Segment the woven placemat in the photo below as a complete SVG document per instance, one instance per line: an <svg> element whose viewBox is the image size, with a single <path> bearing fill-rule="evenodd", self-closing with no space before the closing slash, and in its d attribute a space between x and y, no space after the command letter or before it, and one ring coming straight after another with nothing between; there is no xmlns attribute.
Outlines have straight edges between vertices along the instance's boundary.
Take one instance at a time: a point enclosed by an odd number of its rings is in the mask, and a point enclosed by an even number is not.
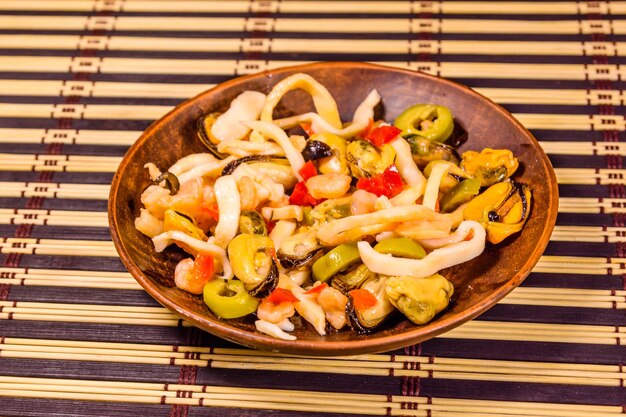
<svg viewBox="0 0 626 417"><path fill-rule="evenodd" d="M400 415L415 416L616 416L626 414L626 348L626 171L623 166L625 152L626 2L302 1L0 0L0 414L4 416L244 416ZM427 72L465 83L507 108L535 134L555 167L561 197L557 225L545 254L522 286L481 317L437 338L399 351L352 357L295 357L241 348L189 326L149 297L121 265L109 236L106 212L109 183L125 151L150 123L181 101L233 77L287 65L323 60L367 61Z"/></svg>

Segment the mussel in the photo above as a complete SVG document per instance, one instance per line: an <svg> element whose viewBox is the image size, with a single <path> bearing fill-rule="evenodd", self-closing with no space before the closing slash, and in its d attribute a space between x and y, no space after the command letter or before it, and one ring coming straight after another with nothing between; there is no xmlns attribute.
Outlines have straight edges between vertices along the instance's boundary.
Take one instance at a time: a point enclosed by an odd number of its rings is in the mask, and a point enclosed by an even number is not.
<svg viewBox="0 0 626 417"><path fill-rule="evenodd" d="M293 188L297 182L296 176L295 177L287 159L262 155L250 155L235 160L227 164L222 171L222 176L231 174L243 163L249 164L255 168L258 171L266 175L275 182L282 185L287 189Z"/></svg>
<svg viewBox="0 0 626 417"><path fill-rule="evenodd" d="M163 188L164 188L170 191L170 195L173 196L177 194L180 188L180 183L176 175L169 171L165 171L165 172L158 176L158 177L151 181L151 185L156 185L161 186L161 183L163 183Z"/></svg>
<svg viewBox="0 0 626 417"><path fill-rule="evenodd" d="M181 231L194 238L204 241L208 239L203 230L200 229L192 218L180 212L175 211L171 209L167 209L164 213L163 231L176 230Z"/></svg>
<svg viewBox="0 0 626 417"><path fill-rule="evenodd" d="M509 236L520 231L525 223L530 209L531 197L530 189L526 185L511 181L505 181L493 185L470 201L464 211L464 219L479 221L485 228L487 232L487 239L492 243L497 244Z"/></svg>
<svg viewBox="0 0 626 417"><path fill-rule="evenodd" d="M447 307L454 291L454 286L445 278L438 273L428 277L419 279L409 276L396 276L388 278L385 287L386 294L390 302L410 320L414 323L420 325L424 324L430 321L434 316Z"/></svg>
<svg viewBox="0 0 626 417"><path fill-rule="evenodd" d="M387 277L376 276L365 281L359 288L367 290L376 298L376 305L360 311L355 307L353 298L349 295L346 307L346 313L348 317L350 326L355 331L362 334L371 332L395 311L395 308L386 295L386 287Z"/></svg>
<svg viewBox="0 0 626 417"><path fill-rule="evenodd" d="M282 267L286 269L294 269L311 264L322 254L322 249L317 242L315 230L309 230L304 232L298 233L287 238L282 243L276 253L278 259Z"/></svg>
<svg viewBox="0 0 626 417"><path fill-rule="evenodd" d="M239 221L239 233L242 233L258 235L267 235L268 233L267 227L265 221L259 212L251 210L242 210L240 214Z"/></svg>
<svg viewBox="0 0 626 417"><path fill-rule="evenodd" d="M197 122L197 134L199 139L204 146L213 154L220 159L225 159L228 155L217 150L217 145L219 144L220 140L215 137L212 133L212 127L215 122L222 113L209 113L199 118Z"/></svg>
<svg viewBox="0 0 626 417"><path fill-rule="evenodd" d="M228 245L228 253L232 268L236 277L243 282L246 290L253 296L259 298L264 298L270 294L277 286L279 277L278 268L273 258L274 248L273 241L267 236L243 233L234 238Z"/></svg>
<svg viewBox="0 0 626 417"><path fill-rule="evenodd" d="M463 153L460 167L471 176L480 180L482 187L490 186L499 182L503 181L513 175L518 168L519 163L510 150L506 149L497 149L485 148L480 153L473 151L467 151Z"/></svg>
<svg viewBox="0 0 626 417"><path fill-rule="evenodd" d="M346 294L350 291L358 288L368 279L375 277L375 274L368 269L364 264L361 264L345 273L335 275L332 279L331 286Z"/></svg>
<svg viewBox="0 0 626 417"><path fill-rule="evenodd" d="M346 156L352 176L359 178L368 178L375 175L383 173L385 169L391 165L395 158L395 151L391 145L386 144L379 148L369 142L362 140L356 140L351 142L347 147L347 151Z"/></svg>
<svg viewBox="0 0 626 417"><path fill-rule="evenodd" d="M447 174L442 178L439 188L441 192L446 192L456 185L461 181L470 177L467 173L463 171L460 167L452 162L444 160L435 160L428 163L426 167L423 170L423 172L426 177L430 177L432 170L436 165L443 164L447 166L448 168Z"/></svg>
<svg viewBox="0 0 626 417"><path fill-rule="evenodd" d="M452 147L443 143L436 142L417 136L410 136L404 139L410 144L413 159L421 170L430 162L436 160L442 160L449 161L456 165L460 163L460 158L456 150Z"/></svg>
<svg viewBox="0 0 626 417"><path fill-rule="evenodd" d="M346 217L351 215L351 208L352 196L335 199L329 199L319 204L307 213L307 215L312 223L318 223L320 224L337 219Z"/></svg>

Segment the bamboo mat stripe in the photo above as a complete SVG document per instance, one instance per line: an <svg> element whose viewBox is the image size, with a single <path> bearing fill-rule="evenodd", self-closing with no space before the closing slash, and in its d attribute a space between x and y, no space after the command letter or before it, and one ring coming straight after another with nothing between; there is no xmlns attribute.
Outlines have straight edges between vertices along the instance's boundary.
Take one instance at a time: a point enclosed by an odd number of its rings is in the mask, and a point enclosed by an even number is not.
<svg viewBox="0 0 626 417"><path fill-rule="evenodd" d="M152 12L156 10L163 12L224 13L277 13L330 13L334 14L351 13L373 13L378 14L401 13L406 14L425 13L434 14L441 13L450 14L513 15L520 14L549 15L606 14L610 12L614 14L626 14L626 2L621 1L575 2L571 1L559 2L496 2L434 1L414 2L392 1L309 1L305 2L283 1L250 2L245 0L219 1L179 1L174 4L164 0L145 1L141 0L112 1L98 0L80 2L69 0L40 2L32 0L23 0L18 3L8 0L1 0L0 10L9 11L22 11L107 12Z"/></svg>
<svg viewBox="0 0 626 417"><path fill-rule="evenodd" d="M140 74L146 77L157 74L186 75L214 75L231 76L243 75L281 67L309 63L313 61L297 60L231 59L193 59L127 58L80 56L69 57L57 56L20 56L2 55L0 59L0 72L39 73L45 68L46 72L59 73L112 74ZM616 81L626 78L626 69L623 65L607 63L590 63L580 64L481 62L413 62L387 60L371 62L394 67L417 70L434 75L451 78L503 79L554 80L605 80Z"/></svg>
<svg viewBox="0 0 626 417"><path fill-rule="evenodd" d="M327 372L339 374L385 376L392 374L396 377L415 376L425 378L483 380L557 384L569 377L568 383L576 385L621 386L625 375L618 365L603 365L568 363L527 362L496 360L480 360L438 357L434 359L402 355L370 355L326 358L312 357L298 357L268 354L256 355L242 349L224 348L203 348L160 345L143 346L118 343L94 342L79 342L56 340L6 338L2 344L0 353L3 358L73 360L88 360L98 362L112 362L177 366L188 365L203 367L228 369L238 365L258 370L273 367L284 371L301 372ZM0 376L0 383L9 383L8 378Z"/></svg>
<svg viewBox="0 0 626 417"><path fill-rule="evenodd" d="M117 146L129 146L141 135L141 131L116 131L94 130L46 129L21 129L0 128L0 144L53 144L92 145ZM626 144L618 142L595 142L541 141L540 143L546 153L556 155L597 155L601 156L614 155L622 156L626 151Z"/></svg>
<svg viewBox="0 0 626 417"><path fill-rule="evenodd" d="M141 131L116 131L94 130L46 129L21 129L0 128L0 143L39 144L52 144L93 145L130 146L141 135ZM626 144L618 142L595 142L541 141L540 143L546 153L550 154L571 155L597 155L601 156L614 155L623 155L626 151Z"/></svg>
<svg viewBox="0 0 626 417"><path fill-rule="evenodd" d="M177 38L125 36L33 35L0 35L0 49L56 50L143 51L179 52L222 52L239 53L256 52L291 53L302 52L311 53L341 54L346 52L345 40L336 39L286 39L268 38L261 42L235 38ZM350 53L387 54L415 54L424 53L445 55L449 54L480 55L518 55L581 56L594 55L617 56L626 53L626 42L579 42L515 41L482 41L414 40L395 40L355 39L350 42ZM332 28L337 27L337 22L329 22ZM312 28L318 28L313 23Z"/></svg>
<svg viewBox="0 0 626 417"><path fill-rule="evenodd" d="M153 120L157 119L171 110L171 106L145 105L115 105L93 104L40 104L0 103L0 118L52 118L77 119ZM513 115L529 129L560 130L564 129L571 130L613 130L622 131L626 130L626 121L623 115L614 114L610 115L598 114L587 115L583 114L553 114L517 113Z"/></svg>
<svg viewBox="0 0 626 417"><path fill-rule="evenodd" d="M608 21L602 20L541 20L451 19L428 19L378 17L372 22L357 18L291 18L282 16L274 17L204 17L96 16L32 16L0 16L0 27L4 30L65 30L80 31L84 30L121 31L148 31L221 32L247 32L264 27L270 27L273 33L287 32L312 33L365 33L369 34L382 33L409 33L413 32L459 34L532 34L569 35L588 34L621 35L626 34L626 23L619 20Z"/></svg>
<svg viewBox="0 0 626 417"><path fill-rule="evenodd" d="M121 160L120 157L86 156L74 155L14 154L0 154L0 171L43 171L52 172L56 171L71 172L103 172L114 173ZM626 184L625 176L626 170L622 169L563 168L555 168L556 173L559 184Z"/></svg>
<svg viewBox="0 0 626 417"><path fill-rule="evenodd" d="M389 396L347 393L323 393L312 391L245 388L226 389L222 386L181 384L163 384L140 382L125 382L110 380L90 380L35 378L20 378L5 376L0 386L0 395L19 395L31 398L39 398L48 395L55 398L140 402L173 404L177 403L211 407L232 407L258 409L269 407L276 410L305 411L312 408L318 411L367 415L424 416L446 416L448 411L465 416L487 415L492 416L563 416L571 417L583 414L592 417L621 415L620 407L530 402L470 400L447 398L432 398L397 395Z"/></svg>
<svg viewBox="0 0 626 417"><path fill-rule="evenodd" d="M37 96L88 97L107 98L111 97L142 98L175 98L186 99L211 88L214 84L149 83L131 83L98 81L58 80L26 80L13 79L9 80L0 80L0 90L4 96ZM522 89L506 88L475 88L476 91L501 104L537 104L578 105L582 106L607 104L616 105L624 105L626 95L622 90L560 89L538 89L526 88Z"/></svg>
<svg viewBox="0 0 626 417"><path fill-rule="evenodd" d="M490 340L530 341L552 343L580 343L618 346L626 342L626 327L615 326L535 323L486 321L475 320L466 323L438 337L447 339L452 338L481 340L485 339ZM99 324L110 324L179 327L188 327L192 325L168 311L161 313L148 312L144 313L129 311L115 311L114 306L107 306L107 310L69 310L44 308L40 309L29 307L4 307L0 312L0 320L61 322ZM122 310L128 306L120 306Z"/></svg>
<svg viewBox="0 0 626 417"><path fill-rule="evenodd" d="M84 288L98 288L114 290L141 290L142 288L133 278L126 274L112 272L99 274L98 271L64 270L50 270L31 268L27 269L13 268L0 268L0 284L27 286L73 287ZM609 309L626 309L626 290L603 290L546 288L536 287L519 287L499 303L501 304L530 305L543 306L588 308Z"/></svg>

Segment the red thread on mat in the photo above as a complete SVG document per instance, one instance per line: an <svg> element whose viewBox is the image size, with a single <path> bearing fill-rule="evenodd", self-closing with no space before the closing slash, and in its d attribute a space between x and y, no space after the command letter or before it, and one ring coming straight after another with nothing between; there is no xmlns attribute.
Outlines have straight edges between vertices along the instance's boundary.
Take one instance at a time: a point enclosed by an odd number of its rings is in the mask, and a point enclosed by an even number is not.
<svg viewBox="0 0 626 417"><path fill-rule="evenodd" d="M178 383L180 385L195 385L197 377L198 366L194 365L182 365L179 372ZM185 345L189 346L199 346L202 342L202 331L194 327L185 327L186 335ZM170 411L169 417L187 417L189 410L189 405L185 404L172 404ZM195 351L186 351L184 355L185 359L199 359L199 352ZM192 391L182 391L183 398L191 398L192 394Z"/></svg>

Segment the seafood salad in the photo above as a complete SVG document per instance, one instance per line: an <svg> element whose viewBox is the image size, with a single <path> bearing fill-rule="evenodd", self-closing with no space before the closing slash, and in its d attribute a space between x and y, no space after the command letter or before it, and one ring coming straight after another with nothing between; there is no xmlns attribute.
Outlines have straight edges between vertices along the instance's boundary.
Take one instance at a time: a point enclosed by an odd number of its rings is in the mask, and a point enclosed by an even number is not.
<svg viewBox="0 0 626 417"><path fill-rule="evenodd" d="M346 328L359 333L371 332L393 314L401 314L417 325L425 324L448 306L455 287L440 271L479 256L487 244L497 244L522 229L530 212L531 194L529 187L512 179L520 163L509 149L485 149L459 154L456 149L467 138L447 107L435 104L416 104L404 110L392 123L375 119L375 108L382 99L375 89L365 96L349 122L342 121L334 98L325 87L307 74L296 74L279 81L267 95L257 91L245 91L235 98L225 112L207 114L198 121L198 136L208 151L187 155L168 167L145 164L152 183L141 194L142 206L134 227L151 239L158 253L175 244L189 255L175 267L173 280L177 288L202 297L208 308L222 320L250 316L259 332L290 341L296 326L310 326L321 335ZM274 110L285 94L298 88L312 97L315 111L274 120Z"/></svg>

